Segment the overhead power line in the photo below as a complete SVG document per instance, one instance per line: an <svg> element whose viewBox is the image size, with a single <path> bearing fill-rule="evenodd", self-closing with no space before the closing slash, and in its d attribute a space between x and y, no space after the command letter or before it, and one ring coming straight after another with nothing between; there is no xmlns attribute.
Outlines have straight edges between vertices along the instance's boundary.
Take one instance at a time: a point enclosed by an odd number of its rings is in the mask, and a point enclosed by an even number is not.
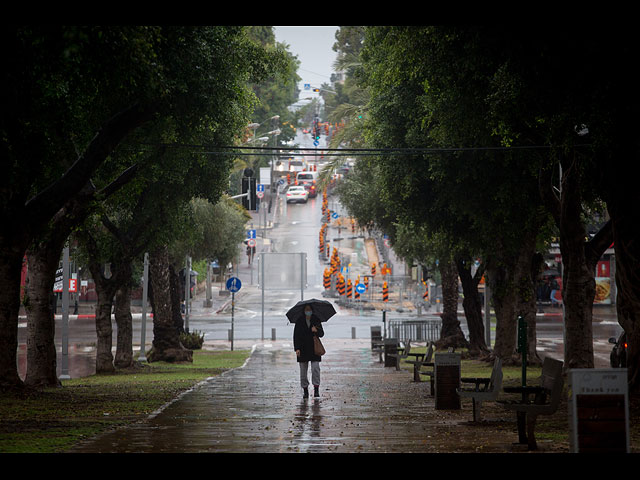
<svg viewBox="0 0 640 480"><path fill-rule="evenodd" d="M331 156L350 156L399 154L410 155L414 154L447 153L475 151L503 151L526 150L548 150L559 147L555 145L496 146L462 147L418 147L396 148L315 148L299 147L261 147L239 146L222 146L187 144L155 144L143 143L139 145L172 148L183 148L200 149L199 153L211 155L232 155L241 156L250 155L291 156L293 151L296 156L314 156L320 153ZM576 144L571 147L587 147L591 144Z"/></svg>

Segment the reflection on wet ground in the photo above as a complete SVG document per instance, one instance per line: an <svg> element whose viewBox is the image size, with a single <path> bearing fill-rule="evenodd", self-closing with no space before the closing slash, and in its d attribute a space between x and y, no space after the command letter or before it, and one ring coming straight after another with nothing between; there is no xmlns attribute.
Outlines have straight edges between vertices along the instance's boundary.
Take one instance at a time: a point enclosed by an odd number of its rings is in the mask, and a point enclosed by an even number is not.
<svg viewBox="0 0 640 480"><path fill-rule="evenodd" d="M206 381L144 422L112 432L86 442L77 448L76 452L172 452L183 453L206 452L249 452L266 453L289 452L428 452L449 451L451 440L455 434L455 451L472 452L477 449L473 428L488 429L489 443L482 446L484 452L508 452L514 435L504 435L504 429L513 430L515 421L508 416L479 427L469 427L470 405L454 411L435 410L428 382L414 383L410 373L385 367L371 351L369 341L329 340L325 343L328 351L322 362L321 398L303 400L298 378L298 369L291 346L285 342L258 346L245 366Z"/></svg>

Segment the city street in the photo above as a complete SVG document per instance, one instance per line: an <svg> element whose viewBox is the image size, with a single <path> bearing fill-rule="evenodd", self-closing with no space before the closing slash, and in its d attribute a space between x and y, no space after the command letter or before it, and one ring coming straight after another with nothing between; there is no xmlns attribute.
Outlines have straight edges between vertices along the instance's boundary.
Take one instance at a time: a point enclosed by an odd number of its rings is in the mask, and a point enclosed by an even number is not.
<svg viewBox="0 0 640 480"><path fill-rule="evenodd" d="M205 307L205 292L201 290L193 301L186 327L192 332L197 331L205 334L205 345L215 348L231 348L231 328L235 349L263 341L291 339L293 327L285 316L286 311L300 299L323 298L322 275L329 261L318 256L318 234L322 224L321 213L322 196L313 197L305 204L286 204L280 194L278 202L267 216L266 229L260 221L260 212L252 212L257 233L256 257L251 265L242 251L241 260L234 273L242 282L242 287L235 295L232 315L232 299L220 282L214 282L212 289L212 307ZM307 280L304 289L298 287L284 290L273 290L273 281L268 277L270 284L263 292L259 278L261 252L270 253L306 253ZM359 305L354 302L351 309L336 305L337 314L325 325L325 338L330 339L369 339L371 326L384 327L382 311L367 309L368 301ZM92 316L71 316L69 322L69 367L71 378L92 374L95 370L95 323ZM353 261L347 278L354 280L357 275L369 273L369 261L363 238L344 228L338 229L333 222L328 231L327 238L331 247L338 247L341 255ZM538 351L562 359L563 351L562 308L545 306L537 318ZM594 346L596 367L608 367L611 348L607 338L618 335L621 330L615 315L615 307L600 305L594 307ZM19 327L18 367L21 377L26 373L26 318L21 317ZM390 301L385 321L419 318L416 310L398 312L396 303ZM138 350L141 337L141 314L134 312L134 350ZM56 321L56 340L58 352L58 370L62 369L61 320L58 314ZM153 319L147 315L145 342L149 350L153 337ZM420 320L438 320L436 306L421 311ZM329 208L343 218L345 213L335 197L329 196ZM381 295L379 283L373 290L362 296L366 299ZM458 317L465 335L468 331L460 304ZM117 327L113 322L113 343L115 352ZM403 266L399 264L393 267L403 275ZM492 339L495 335L495 319L492 328Z"/></svg>

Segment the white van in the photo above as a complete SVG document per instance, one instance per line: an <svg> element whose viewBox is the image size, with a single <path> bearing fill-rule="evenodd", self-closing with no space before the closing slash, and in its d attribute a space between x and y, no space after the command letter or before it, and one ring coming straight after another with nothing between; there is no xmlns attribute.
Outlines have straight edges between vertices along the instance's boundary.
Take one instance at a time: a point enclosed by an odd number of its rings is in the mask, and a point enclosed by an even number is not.
<svg viewBox="0 0 640 480"><path fill-rule="evenodd" d="M317 181L317 172L313 171L302 171L297 173L296 180L296 185L300 186L304 186L309 193L309 197L312 198L317 196L317 191L316 187Z"/></svg>
<svg viewBox="0 0 640 480"><path fill-rule="evenodd" d="M307 162L302 159L293 159L289 161L288 170L292 172L297 172L304 171L306 167L306 163Z"/></svg>

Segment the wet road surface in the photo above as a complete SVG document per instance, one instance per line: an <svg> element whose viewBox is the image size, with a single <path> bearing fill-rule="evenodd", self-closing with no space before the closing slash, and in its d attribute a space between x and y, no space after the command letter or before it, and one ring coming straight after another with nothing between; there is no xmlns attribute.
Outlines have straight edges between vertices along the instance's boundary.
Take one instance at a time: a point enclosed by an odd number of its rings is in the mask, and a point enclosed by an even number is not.
<svg viewBox="0 0 640 480"><path fill-rule="evenodd" d="M410 372L384 366L370 349L370 341L329 339L325 343L327 353L321 364L321 398L303 400L298 378L298 368L290 343L285 341L256 345L255 350L245 365L202 383L143 422L108 433L80 445L74 452L119 453L157 453L242 452L265 453L304 452L476 452L509 452L517 438L515 420L507 414L479 425L470 424L471 406L464 401L461 410L435 410L434 398L430 396L428 382L414 383ZM477 444L477 429L481 429L486 439L481 446Z"/></svg>

